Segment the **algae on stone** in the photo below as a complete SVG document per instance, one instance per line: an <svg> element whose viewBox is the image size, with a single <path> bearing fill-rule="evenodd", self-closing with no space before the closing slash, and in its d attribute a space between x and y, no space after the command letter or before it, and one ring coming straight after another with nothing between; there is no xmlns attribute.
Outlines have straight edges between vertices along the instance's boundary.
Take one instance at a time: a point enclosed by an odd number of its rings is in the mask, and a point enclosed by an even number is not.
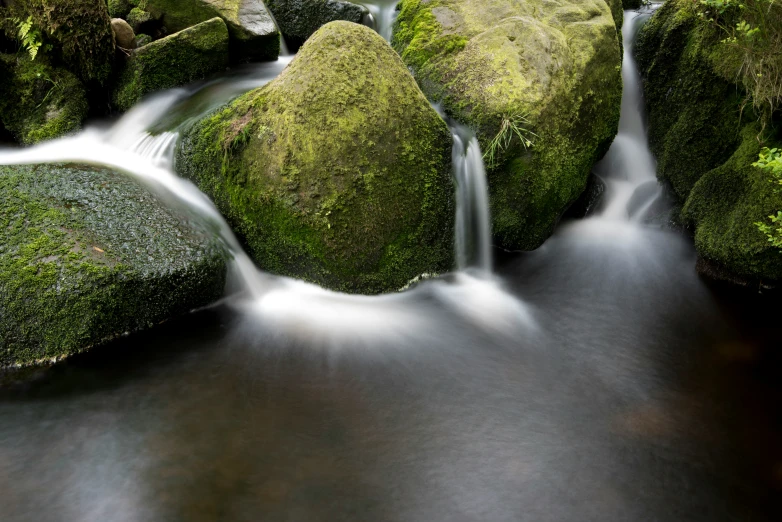
<svg viewBox="0 0 782 522"><path fill-rule="evenodd" d="M77 78L65 69L51 67L42 56L33 61L26 54L12 55L0 54L0 69L4 69L8 73L0 76L0 120L8 131L12 133L18 142L27 145L58 137L79 129L88 112L88 105L84 88Z"/></svg>
<svg viewBox="0 0 782 522"><path fill-rule="evenodd" d="M120 110L127 110L149 93L171 88L204 78L224 70L228 66L229 38L225 23L219 18L214 18L159 40L152 42L132 51L117 80L117 85L112 95L113 104Z"/></svg>
<svg viewBox="0 0 782 522"><path fill-rule="evenodd" d="M227 24L231 39L231 56L233 61L254 60L276 60L280 51L280 35L272 17L261 0L190 0L186 2L179 0L146 0L146 10L157 18L161 19L169 32L179 31L214 17L221 17Z"/></svg>
<svg viewBox="0 0 782 522"><path fill-rule="evenodd" d="M446 125L430 105L393 49L371 29L351 22L330 22L314 34L276 80L244 95L199 122L185 132L177 150L177 170L195 183L215 201L262 269L307 280L341 291L375 293L399 289L418 274L450 270L453 262L454 188L450 173L451 137Z"/></svg>
<svg viewBox="0 0 782 522"><path fill-rule="evenodd" d="M782 279L782 255L754 225L782 207L782 196L767 179L767 174L752 166L762 145L781 146L782 138L778 130L767 128L762 132L751 109L743 106L744 94L740 86L735 84L738 64L727 47L720 44L721 36L697 19L690 3L682 0L668 0L641 30L636 50L640 71L643 77L644 95L648 114L650 146L658 159L658 177L670 185L683 206L681 216L683 223L693 231L696 249L701 259L698 268L710 275L742 283L778 284Z"/></svg>
<svg viewBox="0 0 782 522"><path fill-rule="evenodd" d="M29 166L0 166L0 284L0 367L23 366L50 362L130 332L150 327L172 317L209 304L223 295L226 254L211 230L186 215L167 208L145 188L126 176L110 170L91 167L33 165Z"/></svg>
<svg viewBox="0 0 782 522"><path fill-rule="evenodd" d="M603 0L548 2L541 0L402 0L392 42L429 98L441 102L449 115L475 129L484 150L507 121L527 119L528 130L537 134L530 148L516 138L488 173L494 239L499 246L509 249L534 249L546 239L564 211L583 192L591 167L604 154L617 132L621 97L621 66L620 43L611 9Z"/></svg>
<svg viewBox="0 0 782 522"><path fill-rule="evenodd" d="M338 0L267 0L266 5L273 14L281 32L287 38L301 43L308 38L319 28L329 22L339 20L361 23L369 12L366 7L346 1Z"/></svg>

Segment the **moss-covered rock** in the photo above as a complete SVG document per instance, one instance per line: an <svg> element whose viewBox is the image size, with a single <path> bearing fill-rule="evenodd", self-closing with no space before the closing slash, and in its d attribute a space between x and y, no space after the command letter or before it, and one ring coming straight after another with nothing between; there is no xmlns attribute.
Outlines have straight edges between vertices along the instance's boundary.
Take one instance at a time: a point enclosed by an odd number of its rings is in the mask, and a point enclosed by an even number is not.
<svg viewBox="0 0 782 522"><path fill-rule="evenodd" d="M118 78L116 87L112 96L113 103L119 110L127 110L147 94L181 85L210 76L225 69L229 62L229 38L226 25L221 18L214 18L159 40L150 43L132 51Z"/></svg>
<svg viewBox="0 0 782 522"><path fill-rule="evenodd" d="M52 47L51 53L55 61L60 61L83 82L98 85L108 80L112 70L115 49L106 0L13 0L7 8L10 15L24 20L30 15L34 24L44 32Z"/></svg>
<svg viewBox="0 0 782 522"><path fill-rule="evenodd" d="M217 17L222 18L227 24L231 39L231 56L234 61L255 60L274 60L278 57L280 49L280 35L272 17L261 0L146 0L146 11L161 19L169 32L180 31L201 22Z"/></svg>
<svg viewBox="0 0 782 522"><path fill-rule="evenodd" d="M782 194L775 192L767 174L751 165L757 158L761 146L780 146L782 136L772 128L762 132L752 111L743 107L744 93L734 82L738 63L728 47L719 43L722 37L706 24L701 23L686 0L668 0L655 14L641 31L636 49L648 114L650 146L658 159L658 177L670 184L683 206L681 221L693 230L696 248L703 261L698 266L703 273L737 282L782 282L782 255L754 225L782 208Z"/></svg>
<svg viewBox="0 0 782 522"><path fill-rule="evenodd" d="M139 3L139 0L108 0L107 4L110 17L115 18L126 18L127 16L134 7L138 7Z"/></svg>
<svg viewBox="0 0 782 522"><path fill-rule="evenodd" d="M286 38L294 42L302 42L308 38L319 28L329 22L339 20L361 23L364 18L369 12L366 7L345 1L335 0L267 0L266 5L274 16L280 30Z"/></svg>
<svg viewBox="0 0 782 522"><path fill-rule="evenodd" d="M32 62L27 55L0 55L0 68L5 69L5 73L0 78L0 122L21 143L27 145L61 136L79 129L88 112L88 105L84 88L77 78L65 69L50 66L42 56Z"/></svg>
<svg viewBox="0 0 782 522"><path fill-rule="evenodd" d="M225 253L212 232L180 213L168 209L142 186L128 177L109 170L85 167L39 165L35 166L0 166L0 284L0 367L27 365L51 361L83 350L123 334L152 326L171 317L208 304L221 297L225 276Z"/></svg>
<svg viewBox="0 0 782 522"><path fill-rule="evenodd" d="M506 150L496 150L494 163L487 166L494 239L497 244L508 249L534 249L545 240L566 208L582 194L592 165L604 154L617 131L621 98L621 66L620 43L611 9L603 0L549 2L512 0L402 0L392 42L430 99L441 101L448 114L476 129L484 152L497 134L513 132L514 125L528 132L533 145L527 148L517 136Z"/></svg>
<svg viewBox="0 0 782 522"><path fill-rule="evenodd" d="M134 32L140 32L144 30L145 24L147 24L155 19L152 14L139 7L135 7L131 9L126 18L129 25L130 25Z"/></svg>
<svg viewBox="0 0 782 522"><path fill-rule="evenodd" d="M398 289L420 273L449 271L453 262L454 188L450 173L451 137L446 125L426 99L395 52L378 34L366 27L348 22L331 22L315 33L277 79L234 100L185 132L177 151L177 169L211 196L263 269L312 281L334 289L353 292L374 293Z"/></svg>

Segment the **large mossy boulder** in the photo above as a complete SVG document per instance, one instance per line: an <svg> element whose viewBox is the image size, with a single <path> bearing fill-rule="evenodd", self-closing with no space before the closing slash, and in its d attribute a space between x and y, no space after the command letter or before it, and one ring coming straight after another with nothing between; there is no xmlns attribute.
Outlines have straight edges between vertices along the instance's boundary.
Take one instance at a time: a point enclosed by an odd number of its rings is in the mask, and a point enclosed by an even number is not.
<svg viewBox="0 0 782 522"><path fill-rule="evenodd" d="M109 170L88 167L38 165L34 166L0 166L0 335L0 368L46 363L83 350L129 332L149 327L172 317L209 304L222 296L225 277L225 254L214 233L181 212L170 210L145 188L126 176Z"/></svg>
<svg viewBox="0 0 782 522"><path fill-rule="evenodd" d="M280 35L273 18L261 0L147 0L145 8L152 16L161 20L169 32L180 31L215 17L221 17L227 24L231 39L231 56L234 61L257 60L276 60L280 51Z"/></svg>
<svg viewBox="0 0 782 522"><path fill-rule="evenodd" d="M226 25L220 17L212 19L143 46L131 52L118 78L116 87L112 95L113 104L120 110L127 110L149 93L171 88L204 78L226 69L229 63L229 37Z"/></svg>
<svg viewBox="0 0 782 522"><path fill-rule="evenodd" d="M420 273L449 271L453 264L454 188L450 172L451 138L447 126L426 99L396 53L378 34L366 27L348 22L331 22L315 33L277 79L234 100L185 132L177 151L177 168L182 175L195 181L214 201L243 240L260 267L274 273L298 277L341 291L375 293L398 289Z"/></svg>
<svg viewBox="0 0 782 522"><path fill-rule="evenodd" d="M708 275L748 284L778 284L782 279L782 253L771 245L755 225L782 208L782 194L775 191L767 173L750 165L757 160L761 145L782 147L782 136L769 127L762 132L750 108L744 106L744 92L735 82L740 62L720 40L724 37L708 25L700 21L689 2L682 0L668 0L641 29L636 49L648 115L650 145L658 160L658 177L670 185L683 206L681 221L694 232L696 248L701 259L699 269Z"/></svg>
<svg viewBox="0 0 782 522"><path fill-rule="evenodd" d="M0 10L0 17L14 17L24 20L30 17L35 27L41 30L52 45L50 53L56 61L60 61L83 82L90 85L102 85L111 76L115 50L114 39L106 0L14 0L7 3L7 8Z"/></svg>
<svg viewBox="0 0 782 522"><path fill-rule="evenodd" d="M476 130L483 150L494 154L487 167L494 240L505 249L534 249L544 241L568 206L583 193L591 167L606 151L617 131L622 90L620 41L610 7L602 0L546 2L542 0L402 0L400 13L394 29L393 43L429 98L441 102L447 113ZM497 146L509 139L509 147Z"/></svg>
<svg viewBox="0 0 782 522"><path fill-rule="evenodd" d="M366 7L346 1L334 0L266 0L267 6L274 16L280 30L286 39L295 43L303 42L308 38L319 28L329 22L343 20L361 24L364 18L369 12Z"/></svg>
<svg viewBox="0 0 782 522"><path fill-rule="evenodd" d="M88 105L85 90L80 81L66 69L50 66L42 56L33 61L25 54L13 55L0 55L0 126L5 127L19 143L27 145L54 138L70 133L79 129L88 112Z"/></svg>

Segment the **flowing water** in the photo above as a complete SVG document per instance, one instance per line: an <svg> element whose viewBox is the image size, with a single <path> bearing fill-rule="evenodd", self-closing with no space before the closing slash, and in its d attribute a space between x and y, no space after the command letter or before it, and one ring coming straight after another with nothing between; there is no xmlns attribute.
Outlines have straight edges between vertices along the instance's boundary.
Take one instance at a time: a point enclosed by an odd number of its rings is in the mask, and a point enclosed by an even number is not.
<svg viewBox="0 0 782 522"><path fill-rule="evenodd" d="M660 200L642 123L640 87L630 52L638 15L626 10L621 133L597 171L606 184L605 198L593 218L562 224L552 238L536 252L502 255L492 269L487 230L489 225L480 149L469 131L454 125L454 173L457 179L459 271L383 297L348 296L256 270L212 205L195 187L173 175L171 152L178 126L241 92L270 80L286 62L252 67L199 87L167 92L146 101L113 125L29 149L0 151L0 163L76 160L116 166L223 226L220 233L236 257L231 289L237 291L221 305L110 344L41 372L36 379L0 388L0 521L415 520L479 521L778 520L782 517L782 458L779 378L781 331L774 321L773 302L707 287L695 274L692 241L654 223Z"/></svg>

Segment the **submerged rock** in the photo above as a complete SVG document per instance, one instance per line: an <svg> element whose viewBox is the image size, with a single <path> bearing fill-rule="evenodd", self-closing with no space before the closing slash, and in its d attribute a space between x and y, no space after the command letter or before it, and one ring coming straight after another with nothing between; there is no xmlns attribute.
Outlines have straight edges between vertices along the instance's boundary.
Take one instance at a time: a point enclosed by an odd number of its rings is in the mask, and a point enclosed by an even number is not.
<svg viewBox="0 0 782 522"><path fill-rule="evenodd" d="M489 190L495 243L506 249L534 249L545 240L564 211L583 192L591 167L605 153L617 131L622 90L620 42L610 6L601 0L551 2L510 0L429 0L402 0L392 42L429 98L441 102L448 114L476 129L487 160Z"/></svg>
<svg viewBox="0 0 782 522"><path fill-rule="evenodd" d="M225 254L214 234L182 213L170 210L146 189L125 175L105 169L87 167L37 165L33 166L0 166L0 351L0 368L46 363L86 349L126 333L150 327L172 317L209 304L222 296L225 276Z"/></svg>
<svg viewBox="0 0 782 522"><path fill-rule="evenodd" d="M278 57L280 49L280 35L272 17L261 0L190 0L186 2L179 0L146 0L146 10L157 18L160 18L169 32L179 31L214 17L221 17L227 24L231 39L231 56L234 61L253 60L274 60Z"/></svg>
<svg viewBox="0 0 782 522"><path fill-rule="evenodd" d="M61 136L79 129L88 112L88 104L84 88L76 76L64 69L50 66L42 56L33 62L27 55L0 55L0 116L3 125L14 137L18 142L27 145Z"/></svg>
<svg viewBox="0 0 782 522"><path fill-rule="evenodd" d="M119 110L127 110L147 94L181 85L210 76L225 69L230 61L228 56L229 38L225 23L219 18L215 18L151 43L132 51L117 81L117 85L112 96L113 103Z"/></svg>
<svg viewBox="0 0 782 522"><path fill-rule="evenodd" d="M446 125L426 99L395 52L378 34L366 27L348 22L331 22L315 33L277 79L234 100L185 132L177 152L177 170L209 194L245 243L260 267L274 273L298 277L343 291L373 293L398 289L420 273L450 270L453 257L454 189L450 173L451 138Z"/></svg>
<svg viewBox="0 0 782 522"><path fill-rule="evenodd" d="M366 7L345 1L335 0L267 0L266 4L273 14L281 32L287 38L295 42L302 42L308 38L319 28L329 22L339 20L361 23L369 12Z"/></svg>
<svg viewBox="0 0 782 522"><path fill-rule="evenodd" d="M648 114L650 147L658 159L658 177L669 184L683 206L681 220L694 232L696 249L701 258L698 267L701 272L735 282L771 284L782 282L782 255L754 225L782 208L782 194L775 191L767 173L750 165L758 159L761 134L769 147L782 147L782 134L770 132L763 133L750 109L743 107L742 89L734 83L739 64L719 42L723 37L698 19L687 1L671 0L660 8L641 31L636 49L640 71L644 79L644 96Z"/></svg>

